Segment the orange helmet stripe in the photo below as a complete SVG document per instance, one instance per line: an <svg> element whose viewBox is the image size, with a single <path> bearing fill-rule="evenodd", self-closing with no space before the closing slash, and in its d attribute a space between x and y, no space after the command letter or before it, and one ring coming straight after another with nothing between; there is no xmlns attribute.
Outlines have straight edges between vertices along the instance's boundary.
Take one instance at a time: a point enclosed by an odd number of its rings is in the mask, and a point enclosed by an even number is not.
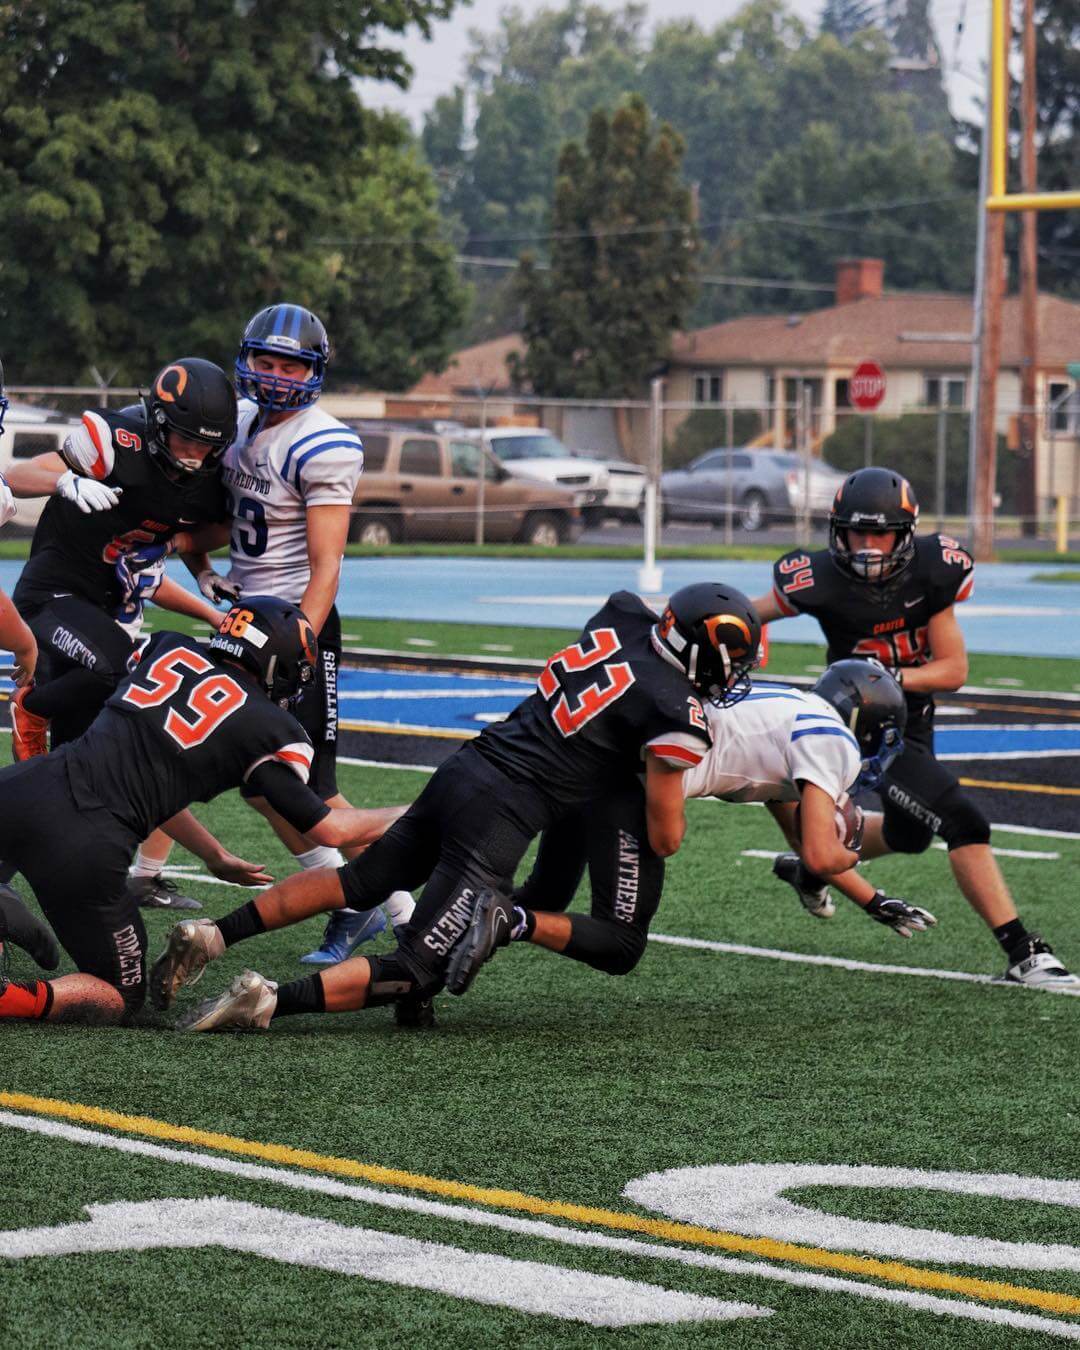
<svg viewBox="0 0 1080 1350"><path fill-rule="evenodd" d="M745 621L737 616L729 614L721 614L708 617L704 621L704 626L714 649L719 651L721 643L718 637L717 629L722 625L731 625L737 628L743 635L745 639L745 645L740 648L735 648L728 644L730 656L739 656L745 654L750 648L752 644L752 636L749 628Z"/></svg>

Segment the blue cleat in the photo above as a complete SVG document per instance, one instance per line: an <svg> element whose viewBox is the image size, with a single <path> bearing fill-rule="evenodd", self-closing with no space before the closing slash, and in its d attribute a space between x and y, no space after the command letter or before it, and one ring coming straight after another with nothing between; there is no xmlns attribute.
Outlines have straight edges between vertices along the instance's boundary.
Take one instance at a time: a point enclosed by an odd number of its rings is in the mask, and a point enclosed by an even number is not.
<svg viewBox="0 0 1080 1350"><path fill-rule="evenodd" d="M380 907L367 911L338 910L331 914L325 930L321 947L299 958L302 963L322 965L336 964L348 958L360 944L372 940L387 928L387 918Z"/></svg>

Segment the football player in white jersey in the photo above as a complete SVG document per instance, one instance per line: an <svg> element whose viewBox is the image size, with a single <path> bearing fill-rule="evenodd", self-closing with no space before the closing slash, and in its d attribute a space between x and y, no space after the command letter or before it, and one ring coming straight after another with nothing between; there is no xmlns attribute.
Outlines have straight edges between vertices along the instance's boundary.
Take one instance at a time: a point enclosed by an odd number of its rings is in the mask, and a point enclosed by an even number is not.
<svg viewBox="0 0 1080 1350"><path fill-rule="evenodd" d="M281 302L256 312L245 328L234 371L239 399L237 436L225 454L223 472L232 516L229 575L223 578L214 572L205 553L185 558L205 593L232 600L243 594L271 595L300 607L319 637L318 677L294 711L316 747L310 785L329 806L348 806L335 781L338 712L337 679L341 648L341 625L335 604L353 497L363 465L363 445L356 431L317 407L329 359L329 341L322 321L305 307ZM332 915L322 946L302 959L323 965L343 960L358 943L376 935L387 925L381 909L363 915L345 909ZM312 847L263 800L249 797L304 869L338 867L344 860L336 848ZM386 905L393 923L405 922L412 910L411 897L394 895ZM182 552L216 546L226 540L201 533L179 545Z"/></svg>
<svg viewBox="0 0 1080 1350"><path fill-rule="evenodd" d="M878 663L850 660L831 666L811 693L780 684L755 682L735 708L703 704L712 740L711 750L682 776L685 796L767 804L796 852L778 857L773 871L795 886L791 873L802 866L837 885L871 917L907 937L936 923L929 912L878 891L855 871L861 840L861 812L848 810L843 842L838 833L838 811L848 806L850 793L879 781L890 758L900 752L906 708L899 687ZM621 802L604 800L559 821L543 834L533 872L512 897L519 920L513 936L561 953L586 952L586 963L612 974L626 974L644 953L649 925L661 899L663 865L653 857L640 830ZM590 914L566 913L587 866L592 894ZM827 918L834 912L827 890L800 898L811 912Z"/></svg>

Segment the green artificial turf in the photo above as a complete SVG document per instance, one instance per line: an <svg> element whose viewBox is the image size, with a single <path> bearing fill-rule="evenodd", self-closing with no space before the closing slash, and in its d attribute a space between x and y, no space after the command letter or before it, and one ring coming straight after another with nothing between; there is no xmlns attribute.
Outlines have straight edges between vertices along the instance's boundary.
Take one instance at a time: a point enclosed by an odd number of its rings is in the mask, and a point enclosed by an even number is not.
<svg viewBox="0 0 1080 1350"><path fill-rule="evenodd" d="M632 975L617 980L531 946L500 952L465 999L439 997L437 1031L399 1031L387 1011L288 1019L263 1036L178 1037L156 1013L127 1030L0 1024L0 1089L63 1099L476 1185L512 1188L542 1198L640 1213L620 1192L630 1180L661 1169L743 1162L844 1163L1077 1178L1080 1153L1075 1077L1080 1001L994 986L830 968L653 943ZM1001 1347L1039 1342L1034 1334L738 1275L410 1214L1 1129L0 1230L78 1222L87 1203L221 1195L294 1213L771 1307L771 1319L604 1330L215 1249L0 1260L0 1323L12 1343L48 1346L488 1346ZM843 902L831 922L811 919L750 849L776 849L776 830L764 810L693 801L686 845L672 861L654 932L943 971L999 972L997 945L953 887L943 852L870 865L873 881L936 912L939 928L907 943ZM956 1233L1080 1246L1076 1210L922 1191L817 1189L795 1198L834 1213ZM1060 853L1058 860L1002 859L1026 920L1046 933L1069 963L1080 966L1080 918L1074 888L1080 841L1001 836L1001 844ZM296 958L319 940L320 920L233 947L188 998L215 992L246 965L285 981L303 972ZM230 794L197 812L233 849L285 872L287 859L260 819ZM412 799L426 780L424 773L341 766L341 788L358 806ZM950 1271L1080 1296L1077 1272L972 1268L956 1264ZM217 916L244 900L243 892L192 882L188 887ZM156 954L173 916L147 912L151 952Z"/></svg>

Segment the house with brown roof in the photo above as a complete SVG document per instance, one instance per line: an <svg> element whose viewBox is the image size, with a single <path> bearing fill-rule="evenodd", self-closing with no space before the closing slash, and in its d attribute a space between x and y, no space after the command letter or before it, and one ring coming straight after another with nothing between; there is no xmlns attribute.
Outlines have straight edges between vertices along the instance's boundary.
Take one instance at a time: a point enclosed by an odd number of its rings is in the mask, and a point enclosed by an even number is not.
<svg viewBox="0 0 1080 1350"><path fill-rule="evenodd" d="M884 287L884 263L878 259L847 259L837 262L835 304L818 310L788 315L746 316L674 336L665 384L665 435L669 436L694 405L760 411L760 444L793 445L799 407L809 413L811 442L816 445L836 428L837 419L855 414L849 395L850 379L861 361L875 360L886 373L886 390L876 415L892 417L914 411L971 410L974 306L970 295L924 292L887 292ZM1037 406L1042 410L1038 425L1039 495L1045 500L1059 492L1075 494L1080 466L1080 410L1066 366L1080 359L1080 305L1043 293L1038 300ZM519 336L511 335L459 351L442 374L426 376L412 392L448 399L484 392L491 400L489 414L533 412L514 404L506 357L522 348ZM1021 333L1019 296L1005 298L998 394L998 421L1001 432L1013 437L1020 405ZM618 439L630 457L643 461L648 448L648 411L640 410L621 420ZM547 408L541 419L575 445L564 414Z"/></svg>

